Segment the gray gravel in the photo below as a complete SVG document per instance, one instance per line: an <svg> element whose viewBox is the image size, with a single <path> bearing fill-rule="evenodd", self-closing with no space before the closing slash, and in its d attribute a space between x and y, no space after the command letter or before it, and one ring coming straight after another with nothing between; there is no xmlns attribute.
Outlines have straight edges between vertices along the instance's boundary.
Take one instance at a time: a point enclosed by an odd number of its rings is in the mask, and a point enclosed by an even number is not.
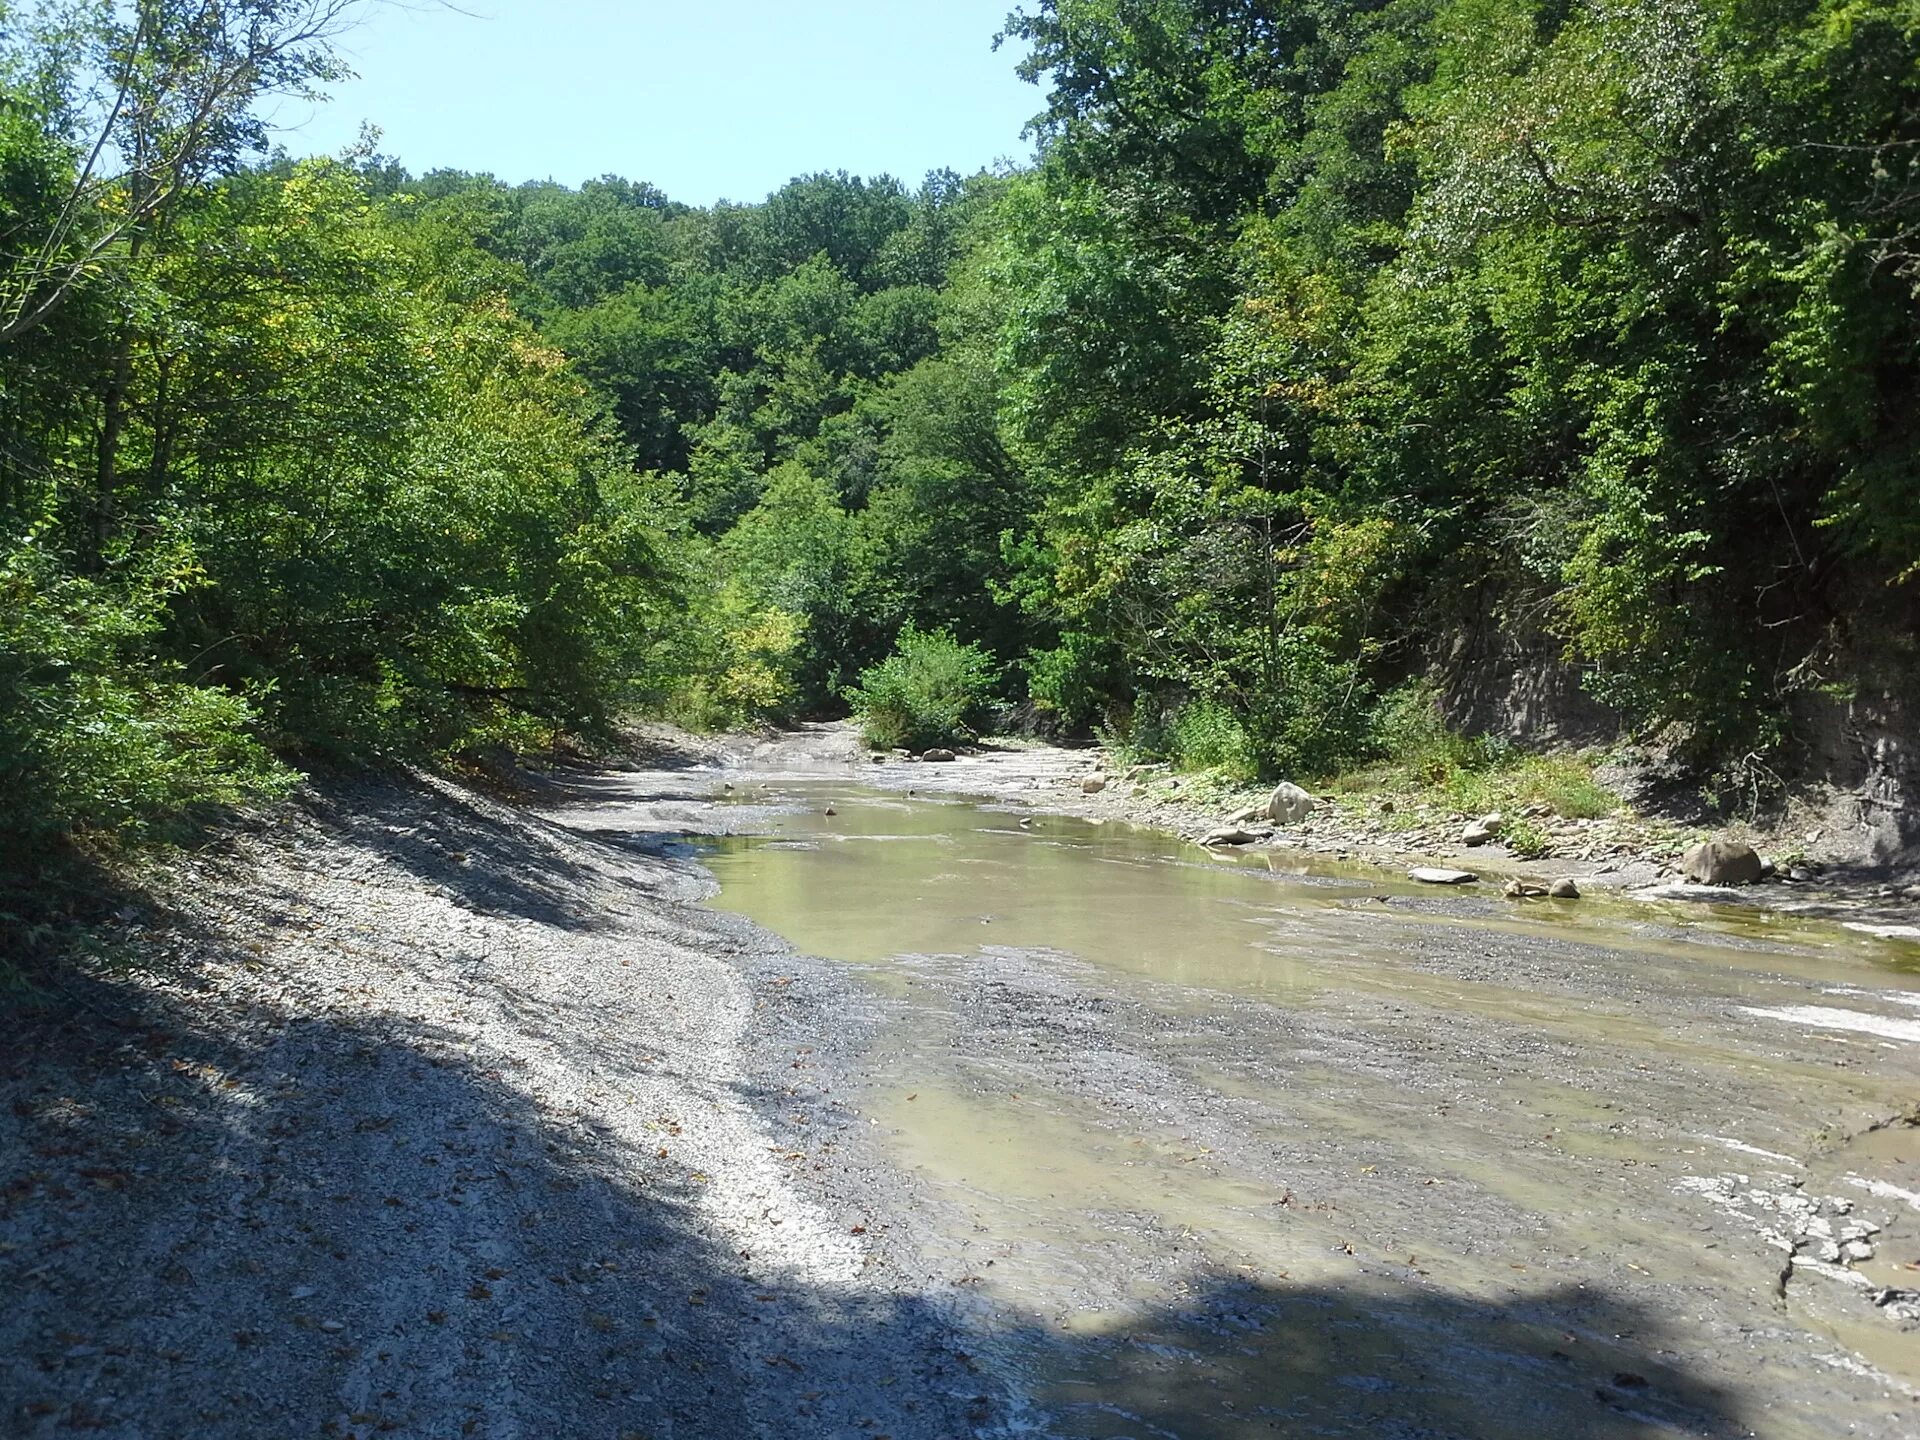
<svg viewBox="0 0 1920 1440"><path fill-rule="evenodd" d="M9 1021L0 1063L0 1287L0 1434L137 1437L418 1436L538 1437L964 1433L991 1408L933 1306L874 1266L859 1215L809 1196L763 1116L770 1087L747 1072L743 1036L760 1008L781 1008L792 987L760 983L751 930L690 906L707 883L685 860L569 829L435 781L331 786L293 821L176 877L185 915L169 922L129 912L124 937L144 963L134 974L69 980L58 1015Z"/></svg>
<svg viewBox="0 0 1920 1440"><path fill-rule="evenodd" d="M1039 750L944 766L867 766L830 727L760 747L741 742L638 770L554 777L534 805L508 806L433 779L322 784L295 815L178 869L168 916L129 909L119 928L126 966L71 977L59 1009L0 1030L0 1434L125 1436L936 1437L1037 1435L1704 1436L1915 1433L1913 1388L1850 1353L1841 1332L1920 1339L1782 1267L1766 1231L1788 1191L1844 1186L1850 1132L1891 1119L1821 1058L1832 1043L1738 1018L1726 1063L1595 1048L1532 1023L1446 1030L1413 998L1359 990L1325 1014L1238 1001L1201 1013L1144 983L1121 992L1068 957L1016 950L908 965L914 999L894 998L698 902L712 891L685 838L756 823L752 808L705 803L731 776L817 774L1060 808L1075 757ZM1100 1237L1061 1254L908 1173L869 1107L910 1033L961 1094L1032 1093L1087 1135L1165 1133L1194 1156L1194 1187L1257 1180L1326 1274L1254 1275L1139 1203L1091 1215ZM1433 1181L1423 1116L1440 1116L1485 1150L1453 1157L1528 1181L1561 1173L1554 1146L1521 1132L1494 1092L1537 1075L1596 1106L1572 1116L1598 1138L1737 1135L1792 1155L1702 1154L1696 1192L1655 1171L1622 1190L1644 1248L1613 1256L1543 1248L1529 1195ZM1499 982L1568 1010L1683 1003L1678 960L1617 992L1608 952L1434 928L1403 950L1408 981ZM1426 1274L1428 1238L1499 1273L1514 1247L1534 1244L1533 1275L1504 1300ZM1804 1054L1805 1093L1781 1108L1724 1088L1741 1055ZM1281 1365L1296 1398L1289 1409L1236 1413L1246 1365ZM1063 1277L1017 1304L979 1281L997 1261ZM1878 1095L1911 1071L1904 1052L1860 1050ZM1132 1307L1122 1329L1075 1331L1073 1313ZM1394 899L1469 920L1486 901ZM1596 1198L1621 1162L1596 1151ZM1716 1258L1697 1273L1677 1257L1704 1245Z"/></svg>

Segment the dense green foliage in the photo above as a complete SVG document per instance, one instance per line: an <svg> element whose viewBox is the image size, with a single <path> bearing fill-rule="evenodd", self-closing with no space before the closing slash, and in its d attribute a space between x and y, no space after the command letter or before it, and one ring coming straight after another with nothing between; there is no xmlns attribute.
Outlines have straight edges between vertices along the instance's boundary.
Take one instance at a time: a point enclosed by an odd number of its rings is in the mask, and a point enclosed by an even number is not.
<svg viewBox="0 0 1920 1440"><path fill-rule="evenodd" d="M1915 246L1920 190L1920 9L1904 2L1535 4L1532 0L1310 0L1286 5L1205 0L1057 0L1011 22L1053 84L1042 164L1013 188L996 262L1013 298L1005 332L1011 423L1037 473L1060 613L1128 659L1118 690L1169 687L1234 711L1266 762L1319 768L1366 743L1367 690L1425 666L1456 635L1475 626L1528 626L1560 643L1632 725L1666 726L1707 755L1766 738L1795 690L1835 679L1850 627L1879 613L1910 620L1916 559Z"/></svg>
<svg viewBox="0 0 1920 1440"><path fill-rule="evenodd" d="M624 445L564 356L517 316L506 291L515 274L450 222L376 195L367 178L338 161L249 168L240 162L253 133L241 109L217 123L234 90L330 73L313 6L233 5L198 29L161 4L124 27L106 10L49 30L50 9L8 24L0 60L0 329L0 884L0 912L36 894L70 847L162 833L202 811L282 789L290 775L278 755L437 756L594 730L649 674L676 586L675 500L635 472Z"/></svg>
<svg viewBox="0 0 1920 1440"><path fill-rule="evenodd" d="M901 186L816 174L755 207L677 208L647 189L611 179L573 192L437 176L420 187L485 217L488 247L526 266L522 306L592 376L646 462L672 478L718 562L704 566L707 660L688 710L717 718L820 710L909 623L985 647L1035 719L1238 770L1328 772L1385 744L1379 698L1474 634L1519 637L1536 657L1561 651L1623 719L1708 760L1777 742L1796 695L1845 680L1858 634L1910 630L1920 542L1913 400L1920 175L1920 10L1891 0L1660 5L1478 0L1056 0L1016 12L1004 37L1047 92L1036 165L1019 174Z"/></svg>
<svg viewBox="0 0 1920 1440"><path fill-rule="evenodd" d="M849 695L866 741L877 750L903 747L916 751L962 743L974 738L996 680L994 663L980 647L960 644L946 631L921 632L910 623L901 631L896 651L879 664L865 670Z"/></svg>
<svg viewBox="0 0 1920 1440"><path fill-rule="evenodd" d="M1394 744L1396 695L1471 635L1502 632L1559 648L1630 727L1661 730L1707 759L1777 742L1797 694L1846 683L1861 636L1913 633L1919 566L1920 5L1893 0L1039 0L1012 15L1003 38L1045 92L1034 164L1009 175L796 179L760 204L690 207L616 176L574 188L405 169L371 153L304 163L264 157L255 101L326 84L335 7L238 0L217 12L153 0L130 29L112 7L0 6L0 840L13 858L88 836L136 835L282 784L302 753L455 755L594 731L630 702L711 726L860 707L878 738L925 744L970 724L988 674L1029 720L1244 774L1337 770Z"/></svg>

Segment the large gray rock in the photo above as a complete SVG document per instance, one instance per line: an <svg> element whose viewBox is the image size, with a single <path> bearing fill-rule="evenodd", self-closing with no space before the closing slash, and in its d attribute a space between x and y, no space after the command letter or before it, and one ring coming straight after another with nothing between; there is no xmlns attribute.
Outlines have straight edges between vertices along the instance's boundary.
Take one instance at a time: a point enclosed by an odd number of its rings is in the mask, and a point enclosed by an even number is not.
<svg viewBox="0 0 1920 1440"><path fill-rule="evenodd" d="M955 752L944 748L933 748L923 752L920 758L925 762L942 763L953 763L957 758Z"/></svg>
<svg viewBox="0 0 1920 1440"><path fill-rule="evenodd" d="M1083 793L1091 795L1100 793L1106 789L1108 784L1107 778L1101 774L1096 774L1084 778L1081 783L1081 789Z"/></svg>
<svg viewBox="0 0 1920 1440"><path fill-rule="evenodd" d="M1463 844L1469 847L1485 845L1500 835L1505 827L1505 816L1497 811L1470 823L1465 829L1461 838Z"/></svg>
<svg viewBox="0 0 1920 1440"><path fill-rule="evenodd" d="M1478 877L1470 872L1441 867L1416 867L1408 871L1409 878L1422 883L1438 885L1456 885L1474 883Z"/></svg>
<svg viewBox="0 0 1920 1440"><path fill-rule="evenodd" d="M1700 884L1726 886L1750 885L1757 882L1763 877L1764 867L1761 858L1752 847L1738 841L1723 839L1704 841L1690 849L1683 858L1682 871L1687 880Z"/></svg>
<svg viewBox="0 0 1920 1440"><path fill-rule="evenodd" d="M1281 782L1272 793L1266 808L1266 818L1278 824L1297 824L1306 819L1316 807L1317 801L1309 792L1290 782Z"/></svg>

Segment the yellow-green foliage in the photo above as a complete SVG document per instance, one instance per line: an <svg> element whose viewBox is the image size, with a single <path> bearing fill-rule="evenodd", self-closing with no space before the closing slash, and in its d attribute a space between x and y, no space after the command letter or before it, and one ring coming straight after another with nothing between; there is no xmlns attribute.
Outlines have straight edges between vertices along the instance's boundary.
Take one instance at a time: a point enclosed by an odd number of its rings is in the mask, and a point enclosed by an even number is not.
<svg viewBox="0 0 1920 1440"><path fill-rule="evenodd" d="M667 715L676 722L696 730L718 730L759 720L788 717L797 699L796 673L807 630L803 616L776 606L759 606L741 582L732 579L717 587L708 609L695 617L689 630L699 653L687 658L686 677L667 703Z"/></svg>

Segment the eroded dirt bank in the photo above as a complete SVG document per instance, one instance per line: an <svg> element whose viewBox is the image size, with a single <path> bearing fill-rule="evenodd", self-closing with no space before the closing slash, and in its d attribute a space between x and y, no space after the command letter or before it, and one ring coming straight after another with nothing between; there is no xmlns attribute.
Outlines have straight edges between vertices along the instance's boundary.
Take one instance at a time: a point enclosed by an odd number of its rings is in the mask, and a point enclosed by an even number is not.
<svg viewBox="0 0 1920 1440"><path fill-rule="evenodd" d="M833 730L557 782L532 811L430 783L334 790L297 821L183 877L184 921L127 917L148 970L74 985L66 1018L9 1025L0 1078L0 1283L0 1422L19 1435L944 1436L982 1435L1909 1435L1915 1428L1913 1329L1821 1272L1812 1220L1872 1219L1886 1267L1920 1259L1905 1108L1916 1093L1915 1045L1863 1032L1827 1034L1742 1013L1820 999L1820 956L1633 956L1489 928L1465 899L1336 895L1314 919L1310 985L1193 1002L1191 990L1018 943L912 957L883 984L698 904L713 888L686 839L817 819L834 786L985 793L1053 809L1077 758L1044 750L943 767L866 767ZM1344 958L1337 927L1370 934L1396 926L1397 970Z"/></svg>

